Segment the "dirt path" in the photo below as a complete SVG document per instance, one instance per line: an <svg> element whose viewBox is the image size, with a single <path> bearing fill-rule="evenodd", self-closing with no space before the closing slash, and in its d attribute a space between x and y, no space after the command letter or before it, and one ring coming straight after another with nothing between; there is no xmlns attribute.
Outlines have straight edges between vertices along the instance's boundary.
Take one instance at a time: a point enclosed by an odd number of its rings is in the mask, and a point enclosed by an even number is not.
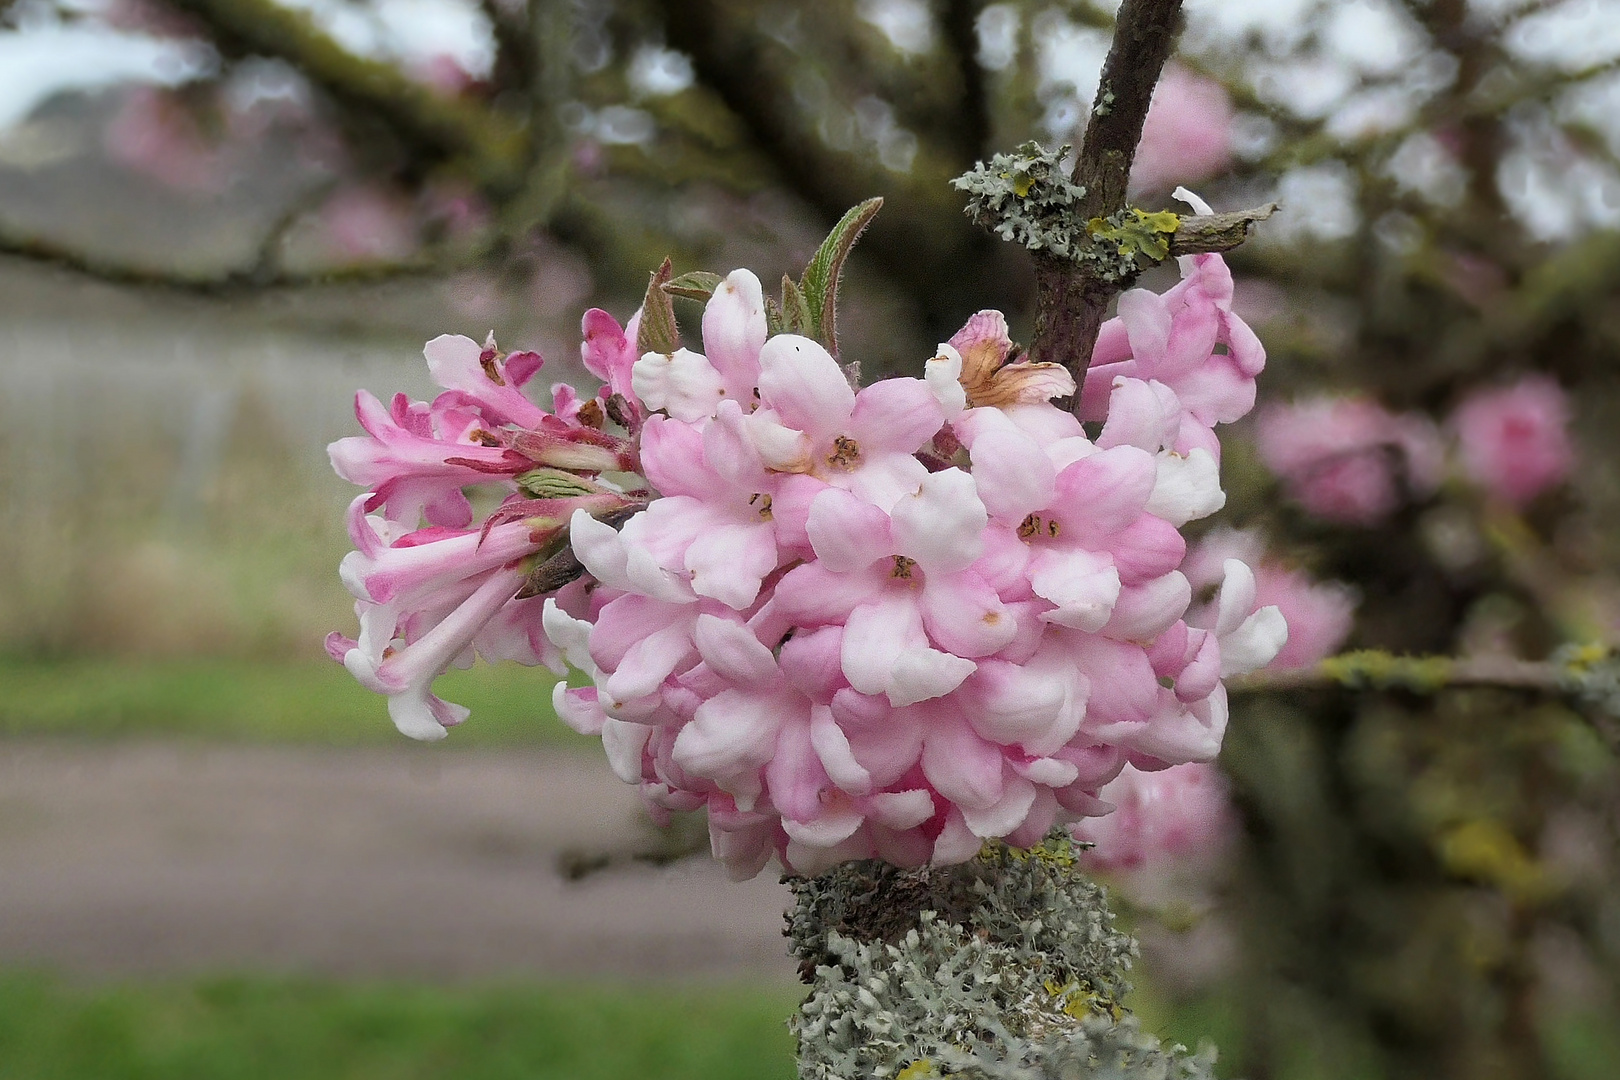
<svg viewBox="0 0 1620 1080"><path fill-rule="evenodd" d="M553 869L557 853L568 847L611 848L637 836L634 792L615 781L599 759L556 754L401 749L330 750L159 744L0 742L0 966L39 966L84 975L214 972L246 969L351 976L453 978L580 976L793 980L780 929L787 893L771 874L737 885L705 858L668 869L625 868L568 884Z"/></svg>

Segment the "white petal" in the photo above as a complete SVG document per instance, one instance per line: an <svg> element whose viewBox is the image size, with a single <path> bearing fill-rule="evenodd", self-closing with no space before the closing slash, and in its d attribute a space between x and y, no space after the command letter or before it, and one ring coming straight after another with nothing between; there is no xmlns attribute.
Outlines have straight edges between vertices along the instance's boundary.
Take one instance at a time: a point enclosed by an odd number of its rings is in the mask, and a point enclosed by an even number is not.
<svg viewBox="0 0 1620 1080"><path fill-rule="evenodd" d="M909 791L876 794L869 797L873 817L881 824L891 829L902 830L913 828L929 820L936 813L933 795L927 789L914 789Z"/></svg>
<svg viewBox="0 0 1620 1080"><path fill-rule="evenodd" d="M951 345L941 343L935 356L925 363L925 380L948 420L953 420L966 409L966 393L960 382L963 361L959 352Z"/></svg>
<svg viewBox="0 0 1620 1080"><path fill-rule="evenodd" d="M614 528L596 519L582 508L574 511L570 523L570 544L576 556L594 578L608 587L628 592L638 591L627 575L628 554L622 539Z"/></svg>
<svg viewBox="0 0 1620 1080"><path fill-rule="evenodd" d="M607 718L603 723L601 734L604 747L612 770L617 777L627 784L638 784L642 778L642 762L643 752L652 730L649 726Z"/></svg>
<svg viewBox="0 0 1620 1080"><path fill-rule="evenodd" d="M1250 615L1234 632L1220 637L1222 677L1256 671L1271 662L1289 639L1286 620L1275 605L1262 608Z"/></svg>
<svg viewBox="0 0 1620 1080"><path fill-rule="evenodd" d="M1035 801L1036 791L1034 784L1020 776L1009 781L1001 798L989 807L978 809L962 807L965 822L975 835L986 838L1003 836L1014 831L1023 823Z"/></svg>
<svg viewBox="0 0 1620 1080"><path fill-rule="evenodd" d="M582 693L573 692L565 682L559 681L554 685L552 702L555 713L572 729L584 735L599 735L608 719L593 695L587 699Z"/></svg>
<svg viewBox="0 0 1620 1080"><path fill-rule="evenodd" d="M1040 552L1030 561L1030 585L1037 595L1057 605L1057 610L1041 614L1041 620L1092 632L1099 631L1107 622L1122 590L1119 575L1109 556L1080 549L1049 548Z"/></svg>
<svg viewBox="0 0 1620 1080"><path fill-rule="evenodd" d="M632 389L649 410L665 410L672 418L686 422L694 422L712 416L725 392L723 378L704 356L683 348L671 354L647 353L632 366Z"/></svg>
<svg viewBox="0 0 1620 1080"><path fill-rule="evenodd" d="M775 681L779 674L775 657L743 624L703 613L696 620L694 638L698 651L710 668L728 681L747 687L764 687Z"/></svg>
<svg viewBox="0 0 1620 1080"><path fill-rule="evenodd" d="M848 573L863 569L896 550L890 536L890 518L880 509L839 488L828 488L817 494L810 504L806 530L818 558L830 571Z"/></svg>
<svg viewBox="0 0 1620 1080"><path fill-rule="evenodd" d="M872 781L869 772L858 763L853 754L847 737L834 718L829 707L818 705L812 708L810 729L811 743L830 779L841 789L853 795L864 795L871 789Z"/></svg>
<svg viewBox="0 0 1620 1080"><path fill-rule="evenodd" d="M966 568L983 552L983 532L988 524L988 514L978 496L973 477L956 467L925 476L917 493L897 500L891 512L891 529L897 550L914 559L928 572L948 572Z"/></svg>
<svg viewBox="0 0 1620 1080"><path fill-rule="evenodd" d="M1155 486L1146 506L1146 511L1180 528L1188 522L1206 517L1225 506L1226 496L1220 485L1219 465L1208 450L1194 447L1185 457L1168 450L1157 453Z"/></svg>
<svg viewBox="0 0 1620 1080"><path fill-rule="evenodd" d="M1218 611L1215 628L1217 636L1223 638L1234 631L1253 613L1257 587L1254 572L1241 560L1230 558L1223 561L1224 575L1218 598Z"/></svg>
<svg viewBox="0 0 1620 1080"><path fill-rule="evenodd" d="M903 651L893 664L887 696L892 705L899 707L943 696L955 689L978 668L975 662L933 649L914 646Z"/></svg>
<svg viewBox="0 0 1620 1080"><path fill-rule="evenodd" d="M542 626L547 637L554 645L563 650L568 663L578 670L594 675L597 669L589 651L589 638L592 625L585 620L574 618L558 606L554 597L547 596L543 604Z"/></svg>
<svg viewBox="0 0 1620 1080"><path fill-rule="evenodd" d="M840 805L829 805L818 818L810 822L797 822L784 816L781 824L791 840L812 848L830 848L846 840L858 830L865 820L864 814L853 806L847 803Z"/></svg>

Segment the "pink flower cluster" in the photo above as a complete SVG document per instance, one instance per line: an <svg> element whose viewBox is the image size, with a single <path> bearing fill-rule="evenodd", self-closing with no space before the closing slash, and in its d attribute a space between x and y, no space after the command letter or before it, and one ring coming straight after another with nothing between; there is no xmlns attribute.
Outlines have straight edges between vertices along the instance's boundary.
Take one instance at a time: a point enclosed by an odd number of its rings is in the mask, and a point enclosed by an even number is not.
<svg viewBox="0 0 1620 1080"><path fill-rule="evenodd" d="M1258 442L1262 460L1282 481L1289 496L1311 514L1327 521L1363 526L1378 525L1409 497L1425 497L1436 491L1445 475L1446 448L1437 425L1418 413L1394 414L1364 397L1321 398L1265 410L1259 418ZM1531 375L1508 387L1478 391L1463 400L1447 425L1455 437L1462 475L1494 498L1518 508L1566 480L1575 460L1567 429L1571 412L1565 393L1551 378Z"/></svg>
<svg viewBox="0 0 1620 1080"><path fill-rule="evenodd" d="M388 695L390 715L401 732L419 739L437 739L469 713L431 694L432 681L452 665L469 666L475 654L566 670L542 628L544 597L518 598L530 571L541 556L563 546L572 512L611 513L645 497L645 492L626 492L601 475L637 468L632 441L581 421L602 420L601 406L586 410L567 386L556 387L560 416L543 411L520 392L543 362L536 352L500 354L491 340L481 347L469 338L444 335L428 343L424 351L432 376L445 391L426 404L398 394L388 406L363 390L356 397L356 416L367 434L335 441L328 450L337 474L369 489L349 507L348 528L356 549L344 559L340 575L355 598L360 630L357 640L335 632L326 641L328 652L370 689ZM587 350L587 359L603 378L626 380L632 354L622 335ZM494 484L509 495L476 527L465 487Z"/></svg>
<svg viewBox="0 0 1620 1080"><path fill-rule="evenodd" d="M1058 823L1106 811L1096 794L1129 761L1151 768L1214 757L1227 720L1223 676L1269 663L1288 633L1276 608L1258 608L1255 576L1241 561L1227 560L1209 618L1194 626L1181 526L1222 506L1213 426L1246 412L1264 353L1230 308L1231 277L1217 256L1184 260L1184 281L1168 294L1128 293L1103 337L1107 368L1087 385L1088 414L1103 422L1096 439L1047 399L1076 389L1062 368L1016 360L1000 313L980 312L924 366L924 378L892 378L858 390L822 345L791 333L769 336L761 284L747 270L731 273L703 313L703 352L646 353L630 369L632 395L650 415L640 430L640 467L660 496L617 531L582 507L572 516L571 546L596 583L583 595L545 601L546 633L593 685L555 690L557 713L580 731L600 733L614 770L660 811L707 808L714 851L740 877L755 875L773 855L804 874L850 858L878 857L900 865L964 861L990 836L1029 845Z"/></svg>

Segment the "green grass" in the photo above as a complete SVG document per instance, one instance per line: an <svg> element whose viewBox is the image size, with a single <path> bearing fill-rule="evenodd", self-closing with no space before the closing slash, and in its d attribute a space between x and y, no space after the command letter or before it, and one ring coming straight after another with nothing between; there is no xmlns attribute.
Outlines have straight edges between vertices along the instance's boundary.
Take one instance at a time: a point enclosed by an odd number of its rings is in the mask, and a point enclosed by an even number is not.
<svg viewBox="0 0 1620 1080"><path fill-rule="evenodd" d="M403 743L387 716L385 699L359 686L342 667L324 660L260 661L196 658L154 661L93 658L38 660L0 657L0 736L122 737L148 736L339 745ZM549 701L555 677L543 669L484 665L446 673L435 686L441 696L472 708L472 717L439 746L584 746L591 742L567 729L555 716Z"/></svg>
<svg viewBox="0 0 1620 1080"><path fill-rule="evenodd" d="M255 977L187 983L153 983L77 988L39 976L0 975L0 1080L423 1080L440 1077L461 1080L786 1080L793 1075L792 1040L783 1023L796 1003L790 990L506 986L442 988L397 984L349 985Z"/></svg>

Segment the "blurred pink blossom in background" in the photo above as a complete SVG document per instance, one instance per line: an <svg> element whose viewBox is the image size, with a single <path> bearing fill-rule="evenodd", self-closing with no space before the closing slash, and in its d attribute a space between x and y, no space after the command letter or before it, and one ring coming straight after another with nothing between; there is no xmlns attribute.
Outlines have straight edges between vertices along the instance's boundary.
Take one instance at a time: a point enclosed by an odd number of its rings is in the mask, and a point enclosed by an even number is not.
<svg viewBox="0 0 1620 1080"><path fill-rule="evenodd" d="M1104 870L1132 870L1221 849L1233 829L1226 782L1216 765L1194 762L1146 773L1128 765L1119 776L1103 787L1099 797L1117 807L1110 815L1079 820L1071 827L1074 837L1097 845L1080 857L1089 868Z"/></svg>
<svg viewBox="0 0 1620 1080"><path fill-rule="evenodd" d="M125 93L120 106L104 132L104 146L111 160L166 187L192 194L218 194L228 186L233 170L233 149L224 132L206 132L197 114L178 93L162 88L150 86L134 86Z"/></svg>
<svg viewBox="0 0 1620 1080"><path fill-rule="evenodd" d="M356 185L339 190L320 208L319 219L326 242L339 256L352 261L388 261L406 258L415 251L417 244L417 229L412 206L398 194L373 185Z"/></svg>
<svg viewBox="0 0 1620 1080"><path fill-rule="evenodd" d="M1568 438L1569 404L1563 389L1550 377L1529 374L1510 387L1475 392L1460 405L1451 420L1458 439L1462 466L1468 476L1493 496L1520 507L1568 478L1573 462L1573 451Z"/></svg>
<svg viewBox="0 0 1620 1080"><path fill-rule="evenodd" d="M1178 184L1193 184L1222 171L1231 160L1230 129L1233 118L1233 107L1223 87L1172 63L1166 67L1154 95L1132 170L1130 185L1133 191L1165 191Z"/></svg>
<svg viewBox="0 0 1620 1080"><path fill-rule="evenodd" d="M1366 526L1378 524L1403 503L1405 494L1426 496L1438 488L1443 473L1444 449L1437 429L1427 418L1417 414L1394 414L1366 397L1326 397L1266 408L1259 416L1257 439L1262 460L1282 481L1287 494L1312 515L1336 523Z"/></svg>

